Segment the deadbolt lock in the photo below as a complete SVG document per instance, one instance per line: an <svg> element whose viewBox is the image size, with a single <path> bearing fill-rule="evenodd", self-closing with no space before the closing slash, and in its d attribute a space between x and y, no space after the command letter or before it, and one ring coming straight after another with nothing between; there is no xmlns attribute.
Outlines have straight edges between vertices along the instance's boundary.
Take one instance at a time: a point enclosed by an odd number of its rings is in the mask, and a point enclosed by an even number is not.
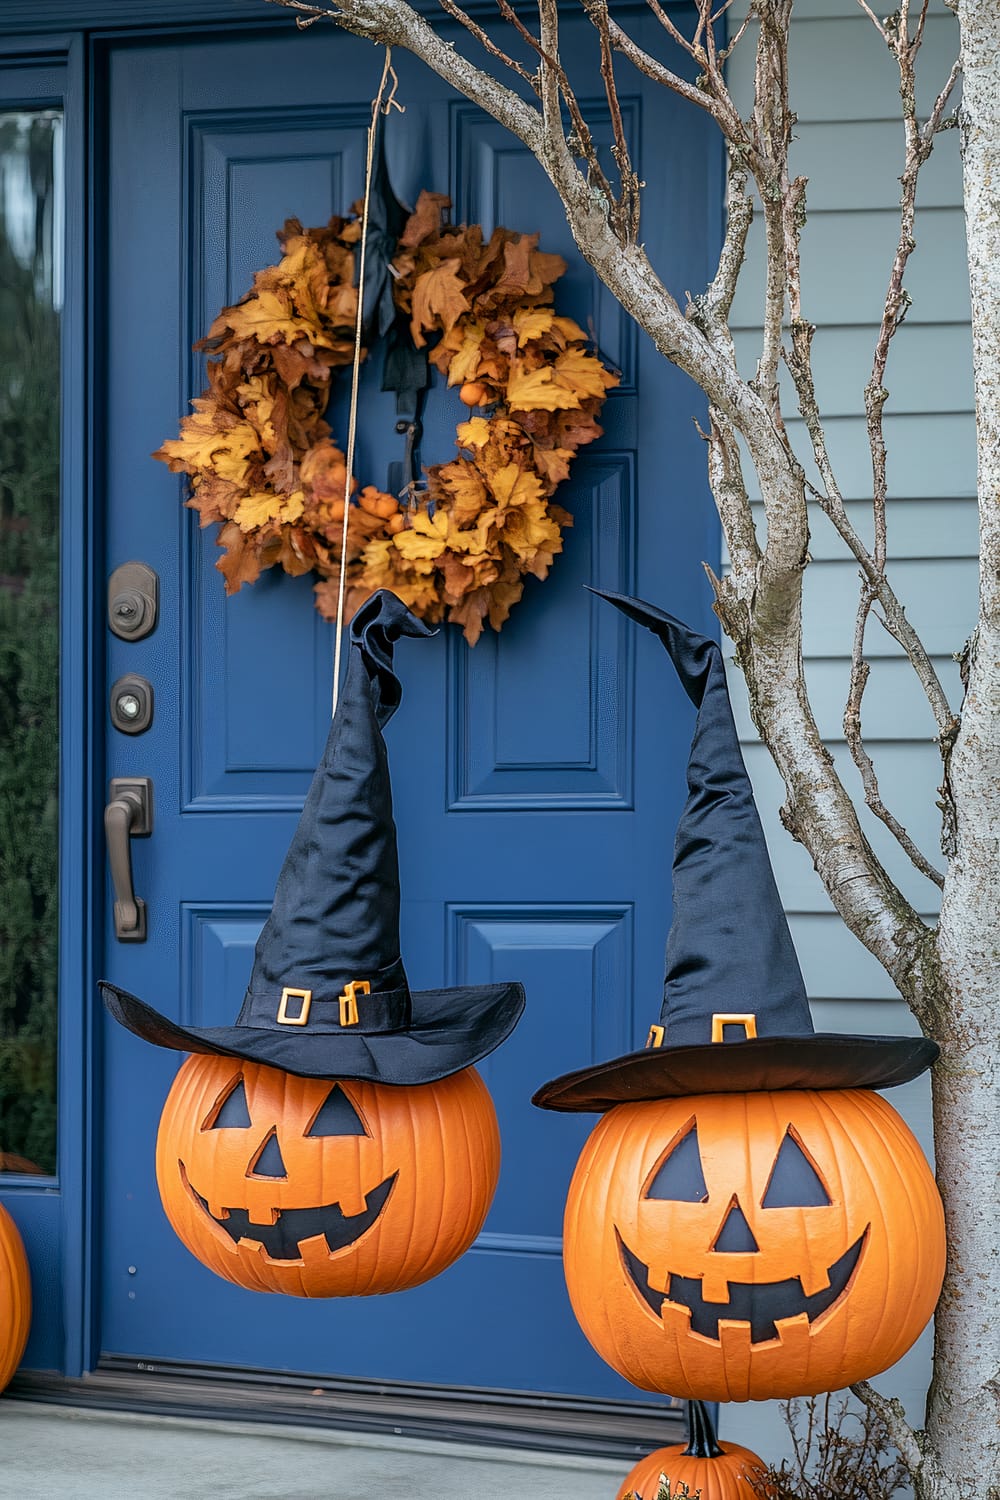
<svg viewBox="0 0 1000 1500"><path fill-rule="evenodd" d="M121 565L111 575L108 586L108 621L110 630L121 639L132 641L139 640L149 635L156 626L158 611L158 576L149 566L141 562L132 561Z"/></svg>
<svg viewBox="0 0 1000 1500"><path fill-rule="evenodd" d="M151 682L137 674L127 674L115 681L110 694L110 715L113 726L123 733L134 735L144 732L150 725L153 715L153 690Z"/></svg>

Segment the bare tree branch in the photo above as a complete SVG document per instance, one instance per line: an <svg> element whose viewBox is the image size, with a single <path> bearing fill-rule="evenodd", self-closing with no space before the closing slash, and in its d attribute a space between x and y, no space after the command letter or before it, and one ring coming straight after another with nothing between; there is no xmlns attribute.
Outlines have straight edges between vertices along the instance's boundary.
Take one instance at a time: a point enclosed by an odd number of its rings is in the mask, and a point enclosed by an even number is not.
<svg viewBox="0 0 1000 1500"><path fill-rule="evenodd" d="M614 214L616 207L615 195L599 161L590 130L558 55L558 18L555 0L538 0L543 38L547 36L552 45L548 46L533 35L520 19L508 0L497 0L500 13L538 54L542 62L543 80L542 94L544 115L550 147L560 154L566 145L557 102L549 93L547 105L543 74L548 70L566 103L573 131L573 142L577 152L586 161L589 177L606 199L609 217Z"/></svg>
<svg viewBox="0 0 1000 1500"><path fill-rule="evenodd" d="M706 333L715 343L720 341L728 356L735 362L732 336L727 322L745 257L746 243L754 212L753 200L747 191L748 171L730 152L730 162L727 178L726 221L723 243L715 276L703 296L695 299L687 315L698 323L699 316L704 315Z"/></svg>
<svg viewBox="0 0 1000 1500"><path fill-rule="evenodd" d="M696 46L683 35L657 0L647 0L647 4L657 19L673 40L692 56L696 61L703 65L706 60L703 50Z"/></svg>
<svg viewBox="0 0 1000 1500"><path fill-rule="evenodd" d="M861 775L867 806L887 826L919 872L942 889L945 878L926 858L902 825L886 807L882 799L874 765L863 743L861 728L861 703L870 672L870 666L863 658L865 624L875 596L872 586L865 581L862 586L857 615L852 656L849 694L843 720L846 742Z"/></svg>
<svg viewBox="0 0 1000 1500"><path fill-rule="evenodd" d="M640 184L633 167L625 131L615 78L608 6L607 0L583 0L585 12L598 31L601 51L601 72L610 113L614 143L612 150L620 173L620 195L617 208L618 228L622 236L634 241L638 236L640 205Z"/></svg>
<svg viewBox="0 0 1000 1500"><path fill-rule="evenodd" d="M887 472L883 414L889 395L884 382L891 340L903 322L911 302L903 284L908 261L915 248L916 193L920 169L931 153L938 122L957 77L957 64L937 99L926 129L921 131L917 120L915 66L927 12L928 0L923 0L915 36L911 39L908 32L908 0L895 18L880 30L898 63L905 147L901 184L900 229L873 356L872 372L865 389L866 422L872 463L874 540L872 567L876 579L884 580L887 554ZM861 720L862 700L870 671L863 657L866 624L877 590L872 578L863 574L853 644L850 689L844 715L844 728L848 746L861 775L867 804L892 832L917 869L942 888L944 877L927 861L897 819L886 809L879 792L874 766L863 744ZM942 742L942 754L950 744L950 723L948 737Z"/></svg>
<svg viewBox="0 0 1000 1500"><path fill-rule="evenodd" d="M638 45L613 18L609 18L609 33L613 46L647 77L667 88L716 118L729 137L740 129L741 124L738 114L728 98L726 104L707 91L699 88L672 71Z"/></svg>
<svg viewBox="0 0 1000 1500"><path fill-rule="evenodd" d="M470 32L489 54L511 69L527 83L537 96L539 89L537 77L530 74L522 65L505 53L473 19L452 0L437 0L441 7L452 19L456 20Z"/></svg>
<svg viewBox="0 0 1000 1500"><path fill-rule="evenodd" d="M896 1398L886 1398L876 1391L866 1380L850 1386L853 1394L866 1406L880 1418L911 1475L916 1478L927 1461L919 1435L908 1423L901 1402Z"/></svg>

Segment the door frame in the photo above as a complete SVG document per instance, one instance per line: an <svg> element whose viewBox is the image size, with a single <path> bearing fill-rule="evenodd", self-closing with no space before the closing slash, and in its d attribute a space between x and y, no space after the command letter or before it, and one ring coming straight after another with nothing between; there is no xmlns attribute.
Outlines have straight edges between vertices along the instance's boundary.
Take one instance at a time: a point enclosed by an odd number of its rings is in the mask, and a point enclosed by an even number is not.
<svg viewBox="0 0 1000 1500"><path fill-rule="evenodd" d="M35 1280L35 1311L27 1359L78 1373L90 1356L91 1190L92 1139L93 1009L85 1000L93 992L91 940L94 930L94 744L92 590L94 537L87 393L92 384L89 330L88 260L86 64L81 36L5 38L0 59L0 107L60 107L64 116L64 290L60 343L60 550L59 961L57 1063L57 1172L52 1178L0 1173L0 1198L12 1214L29 1248Z"/></svg>
<svg viewBox="0 0 1000 1500"><path fill-rule="evenodd" d="M288 26L288 16L258 0L51 0L41 16L34 0L6 0L0 18L0 91L13 71L49 70L54 81L47 94L23 96L18 102L59 104L66 120L65 193L66 280L62 328L60 722L60 956L58 1064L58 1170L55 1178L31 1179L0 1173L0 1195L57 1282L48 1324L28 1348L32 1367L15 1376L12 1396L124 1410L289 1422L631 1458L681 1436L683 1418L662 1401L624 1402L541 1396L533 1392L491 1392L324 1379L326 1400L310 1400L314 1383L302 1377L188 1367L124 1368L126 1361L100 1360L97 1289L101 1180L99 1100L104 1086L95 967L106 915L102 817L107 684L104 664L103 481L99 435L103 431L105 358L101 335L106 309L107 58L111 46L200 35L226 39L238 24L242 38ZM495 14L493 0L468 0L467 11L483 17ZM714 167L721 230L723 167L721 149ZM623 12L646 13L645 0L624 0ZM413 0L417 8L438 16L437 0Z"/></svg>

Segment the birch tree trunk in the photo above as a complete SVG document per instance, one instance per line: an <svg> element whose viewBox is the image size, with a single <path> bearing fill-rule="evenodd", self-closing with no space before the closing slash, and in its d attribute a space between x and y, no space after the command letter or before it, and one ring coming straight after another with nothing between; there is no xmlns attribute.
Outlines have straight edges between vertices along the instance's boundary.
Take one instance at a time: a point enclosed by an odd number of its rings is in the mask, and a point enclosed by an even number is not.
<svg viewBox="0 0 1000 1500"><path fill-rule="evenodd" d="M932 1079L938 1180L945 1205L950 1261L935 1324L934 1369L924 1429L911 1429L899 1404L862 1385L854 1391L884 1417L921 1500L1000 1500L1000 587L1000 0L951 0L960 20L964 89L961 119L974 344L981 537L981 592L978 628L967 651L967 695L958 719L886 573L886 447L882 430L887 352L908 306L903 282L913 243L917 178L941 128L959 67L945 80L926 121L917 120L914 68L928 12L928 0L906 0L884 21L858 0L899 66L904 151L900 232L864 402L872 459L873 547L853 529L828 450L811 373L812 326L798 257L807 181L789 174L788 153L796 118L789 105L788 46L793 0L751 0L748 19L723 46L715 27L728 5L694 0L697 27L685 36L660 0L646 0L672 42L687 54L696 83L638 45L613 15L609 0L536 0L533 31L524 19L531 7L496 0L518 56L513 58L456 0L438 0L441 10L487 58L485 68L474 64L405 0L278 0L307 22L325 19L381 44L405 47L519 138L538 160L561 197L578 250L661 353L698 383L709 400L708 473L732 565L726 579L714 579L718 613L745 674L754 722L786 784L782 821L808 851L844 923L885 968L923 1028L943 1049ZM621 126L614 72L616 57L708 113L718 124L729 153L726 233L714 279L683 311L664 286L637 235L640 189ZM814 720L802 668L802 580L808 561L807 489L829 518L860 567L861 583L844 730L870 806L921 873L944 890L939 925L925 925L875 855ZM942 876L885 805L862 735L866 626L873 607L910 662L937 723L948 871ZM592 23L615 137L616 192L598 160L559 54L559 17L572 10ZM765 237L764 330L755 377L739 375L728 320L756 202ZM723 64L752 24L757 43L753 117L744 119L728 91ZM790 372L821 485L813 489L789 443L780 405L778 373L782 361ZM766 542L756 532L737 438L754 465L766 516Z"/></svg>
<svg viewBox="0 0 1000 1500"><path fill-rule="evenodd" d="M922 1493L937 1497L957 1493L1000 1498L1000 1011L1000 481L1000 9L995 0L959 0L964 91L961 115L963 175L971 291L977 430L980 537L980 610L977 630L968 652L968 680L961 725L948 770L955 813L953 844L937 935L944 990L934 1003L933 1030L944 1051L933 1081L937 1170L945 1201L949 1246L949 1267L935 1325L934 1371L927 1412L926 1446L937 1474ZM963 1488L949 1485L952 1476L962 1476Z"/></svg>

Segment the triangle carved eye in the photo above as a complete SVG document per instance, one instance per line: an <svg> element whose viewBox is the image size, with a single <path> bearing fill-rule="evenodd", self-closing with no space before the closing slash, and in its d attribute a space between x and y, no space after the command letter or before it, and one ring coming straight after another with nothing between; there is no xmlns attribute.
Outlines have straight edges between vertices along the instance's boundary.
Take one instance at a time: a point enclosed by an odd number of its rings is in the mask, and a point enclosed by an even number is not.
<svg viewBox="0 0 1000 1500"><path fill-rule="evenodd" d="M327 1096L310 1128L306 1133L308 1137L353 1136L365 1136L369 1134L364 1122L342 1088L339 1084L334 1086Z"/></svg>
<svg viewBox="0 0 1000 1500"><path fill-rule="evenodd" d="M646 1190L645 1198L684 1202L707 1203L708 1193L702 1167L696 1126L692 1125L661 1163Z"/></svg>
<svg viewBox="0 0 1000 1500"><path fill-rule="evenodd" d="M832 1201L816 1170L789 1128L781 1144L762 1202L762 1208L829 1206Z"/></svg>
<svg viewBox="0 0 1000 1500"><path fill-rule="evenodd" d="M214 1115L210 1115L202 1127L203 1130L225 1128L245 1129L251 1127L251 1122L244 1080L241 1075L230 1091L217 1106Z"/></svg>

